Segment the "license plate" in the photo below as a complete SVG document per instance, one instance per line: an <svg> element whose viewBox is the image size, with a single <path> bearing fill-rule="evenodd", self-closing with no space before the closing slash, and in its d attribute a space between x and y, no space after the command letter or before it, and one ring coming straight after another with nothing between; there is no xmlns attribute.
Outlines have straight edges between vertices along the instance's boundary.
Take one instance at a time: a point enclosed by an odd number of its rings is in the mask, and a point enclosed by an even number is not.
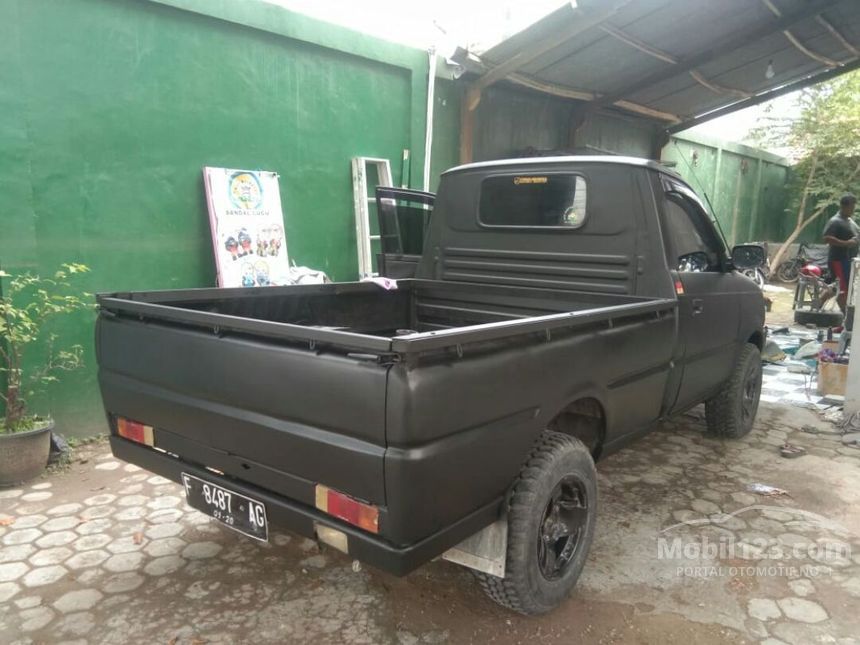
<svg viewBox="0 0 860 645"><path fill-rule="evenodd" d="M268 526L264 504L236 492L188 474L182 472L182 479L186 494L187 503L192 507L214 518L223 524L245 535L261 541L268 541Z"/></svg>

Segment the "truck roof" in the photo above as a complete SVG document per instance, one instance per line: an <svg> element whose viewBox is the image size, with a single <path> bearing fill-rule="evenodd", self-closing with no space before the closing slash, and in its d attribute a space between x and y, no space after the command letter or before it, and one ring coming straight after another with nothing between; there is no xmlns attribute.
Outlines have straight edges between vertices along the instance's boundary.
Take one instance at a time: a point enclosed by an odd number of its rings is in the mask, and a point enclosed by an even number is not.
<svg viewBox="0 0 860 645"><path fill-rule="evenodd" d="M516 158L477 162L457 166L446 171L442 174L485 168L494 168L514 165L518 166L529 165L564 164L573 162L578 163L603 164L607 163L649 168L660 172L664 172L676 177L680 177L676 171L656 161L637 157L608 155L570 155L566 156L559 156Z"/></svg>

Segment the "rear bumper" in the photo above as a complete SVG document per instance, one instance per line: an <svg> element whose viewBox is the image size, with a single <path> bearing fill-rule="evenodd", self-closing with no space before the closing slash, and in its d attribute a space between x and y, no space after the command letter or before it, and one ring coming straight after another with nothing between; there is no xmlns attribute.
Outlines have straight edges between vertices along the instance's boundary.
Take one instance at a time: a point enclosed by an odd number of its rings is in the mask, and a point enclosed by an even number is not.
<svg viewBox="0 0 860 645"><path fill-rule="evenodd" d="M502 499L495 500L439 532L409 546L397 546L329 516L316 509L232 478L223 478L207 470L174 457L116 436L110 436L110 444L114 456L178 483L183 472L223 485L242 494L261 501L266 505L266 513L271 527L285 529L312 539L316 538L315 524L331 527L347 535L348 555L363 562L394 575L403 576L436 557L448 549L496 520Z"/></svg>

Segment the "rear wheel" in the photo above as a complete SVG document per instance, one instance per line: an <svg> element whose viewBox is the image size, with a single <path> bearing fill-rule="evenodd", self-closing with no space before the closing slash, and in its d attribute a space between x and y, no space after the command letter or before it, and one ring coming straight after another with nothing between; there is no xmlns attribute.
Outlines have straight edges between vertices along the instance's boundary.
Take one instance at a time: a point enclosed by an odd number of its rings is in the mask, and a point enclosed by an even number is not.
<svg viewBox="0 0 860 645"><path fill-rule="evenodd" d="M753 268L749 269L745 269L741 271L742 274L754 281L759 288L763 288L766 282L764 274L759 268Z"/></svg>
<svg viewBox="0 0 860 645"><path fill-rule="evenodd" d="M731 375L716 395L706 402L705 407L707 427L711 434L732 438L738 438L750 433L756 416L761 391L762 381L761 353L757 346L748 343L741 350L740 355Z"/></svg>
<svg viewBox="0 0 860 645"><path fill-rule="evenodd" d="M789 260L781 263L776 270L776 276L779 281L789 283L797 281L799 274L799 265L793 260Z"/></svg>
<svg viewBox="0 0 860 645"><path fill-rule="evenodd" d="M566 598L581 574L593 538L597 509L596 473L591 455L585 445L577 439L548 430L540 438L528 461L522 469L513 490L508 510L508 536L505 579L479 572L475 574L484 590L497 603L522 614L539 614L551 610Z"/></svg>

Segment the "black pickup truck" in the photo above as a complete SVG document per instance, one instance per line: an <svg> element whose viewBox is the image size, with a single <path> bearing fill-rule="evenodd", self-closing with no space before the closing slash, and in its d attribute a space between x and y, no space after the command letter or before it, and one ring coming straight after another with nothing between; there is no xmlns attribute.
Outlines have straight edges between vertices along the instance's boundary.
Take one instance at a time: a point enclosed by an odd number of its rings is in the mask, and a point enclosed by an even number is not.
<svg viewBox="0 0 860 645"><path fill-rule="evenodd" d="M752 427L760 394L764 307L760 289L734 269L761 261L761 247L737 247L730 253L695 193L673 172L655 162L619 157L559 157L469 164L444 173L435 202L428 194L387 192L378 199L384 228L381 266L401 277L390 290L372 282L241 289L207 289L101 294L96 334L99 379L115 456L183 484L189 504L255 539L266 540L272 525L316 538L378 568L401 576L441 554L478 570L479 581L493 599L522 613L546 612L567 596L582 570L595 528L598 499L594 462L650 429L656 421L704 402L709 431L727 437L741 437Z"/></svg>

